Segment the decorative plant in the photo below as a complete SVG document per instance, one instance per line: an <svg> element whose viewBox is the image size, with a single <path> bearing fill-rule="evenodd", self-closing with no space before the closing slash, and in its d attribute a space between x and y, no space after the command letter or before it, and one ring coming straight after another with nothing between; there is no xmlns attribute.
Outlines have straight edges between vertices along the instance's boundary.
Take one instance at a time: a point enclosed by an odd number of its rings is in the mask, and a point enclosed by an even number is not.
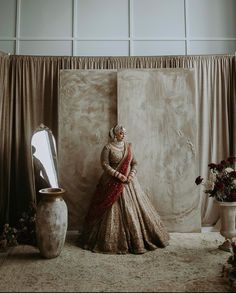
<svg viewBox="0 0 236 293"><path fill-rule="evenodd" d="M17 239L19 244L23 244L36 245L36 233L35 229L36 213L36 206L31 202L27 211L23 213L21 218L19 219L18 228L17 226L18 232Z"/></svg>
<svg viewBox="0 0 236 293"><path fill-rule="evenodd" d="M3 227L3 231L1 235L0 236L0 251L5 251L8 247L15 246L19 244L37 245L36 238L35 226L36 214L36 208L34 204L35 203L30 203L28 210L22 214L22 215L18 222L17 227L11 227L7 222Z"/></svg>
<svg viewBox="0 0 236 293"><path fill-rule="evenodd" d="M209 176L205 183L200 175L196 178L195 183L198 185L203 184L205 188L205 193L209 194L210 197L214 197L216 200L221 201L229 202L236 201L236 171L234 167L236 161L236 157L230 157L225 160L222 160L219 164L211 163L208 165L209 169Z"/></svg>
<svg viewBox="0 0 236 293"><path fill-rule="evenodd" d="M0 250L5 250L9 247L14 246L18 244L17 239L17 234L18 232L16 228L10 227L8 223L6 223L3 227L3 231L1 236L0 237Z"/></svg>

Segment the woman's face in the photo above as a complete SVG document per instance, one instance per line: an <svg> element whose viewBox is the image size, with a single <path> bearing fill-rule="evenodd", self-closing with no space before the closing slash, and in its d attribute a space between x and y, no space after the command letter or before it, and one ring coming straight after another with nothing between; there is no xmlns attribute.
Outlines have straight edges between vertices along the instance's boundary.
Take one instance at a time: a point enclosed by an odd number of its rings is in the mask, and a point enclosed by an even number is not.
<svg viewBox="0 0 236 293"><path fill-rule="evenodd" d="M123 131L121 130L117 132L116 135L117 141L122 141L124 139L125 135Z"/></svg>

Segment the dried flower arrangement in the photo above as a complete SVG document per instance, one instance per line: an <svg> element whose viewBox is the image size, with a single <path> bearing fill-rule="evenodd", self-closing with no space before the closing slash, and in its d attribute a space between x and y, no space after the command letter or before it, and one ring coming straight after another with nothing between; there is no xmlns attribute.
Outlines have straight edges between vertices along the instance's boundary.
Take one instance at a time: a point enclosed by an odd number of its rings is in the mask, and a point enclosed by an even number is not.
<svg viewBox="0 0 236 293"><path fill-rule="evenodd" d="M37 245L36 238L35 226L36 214L36 209L35 204L31 202L27 211L22 214L21 218L20 218L16 227L12 227L7 223L3 226L3 230L1 235L0 236L0 251L5 251L10 247L15 246L19 244L26 244L35 246Z"/></svg>

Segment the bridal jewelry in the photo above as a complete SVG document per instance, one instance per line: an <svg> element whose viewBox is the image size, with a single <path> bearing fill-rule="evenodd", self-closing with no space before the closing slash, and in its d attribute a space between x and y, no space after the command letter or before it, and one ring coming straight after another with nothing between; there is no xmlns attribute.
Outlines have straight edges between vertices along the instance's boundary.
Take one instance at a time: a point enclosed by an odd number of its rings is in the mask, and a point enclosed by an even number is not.
<svg viewBox="0 0 236 293"><path fill-rule="evenodd" d="M123 151L124 149L124 141L115 141L111 142L111 145L115 148L120 151Z"/></svg>

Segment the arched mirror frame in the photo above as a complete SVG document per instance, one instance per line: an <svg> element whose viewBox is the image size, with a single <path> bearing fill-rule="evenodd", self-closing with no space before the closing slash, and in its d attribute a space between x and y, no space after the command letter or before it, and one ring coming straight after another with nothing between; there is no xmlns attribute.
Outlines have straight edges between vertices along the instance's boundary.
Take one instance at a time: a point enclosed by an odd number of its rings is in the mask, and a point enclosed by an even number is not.
<svg viewBox="0 0 236 293"><path fill-rule="evenodd" d="M50 129L42 123L35 130L32 135L31 142L31 155L32 159L33 181L34 190L36 197L36 202L38 202L39 190L43 188L53 187L57 188L59 187L58 178L58 169L57 152L55 139Z"/></svg>

